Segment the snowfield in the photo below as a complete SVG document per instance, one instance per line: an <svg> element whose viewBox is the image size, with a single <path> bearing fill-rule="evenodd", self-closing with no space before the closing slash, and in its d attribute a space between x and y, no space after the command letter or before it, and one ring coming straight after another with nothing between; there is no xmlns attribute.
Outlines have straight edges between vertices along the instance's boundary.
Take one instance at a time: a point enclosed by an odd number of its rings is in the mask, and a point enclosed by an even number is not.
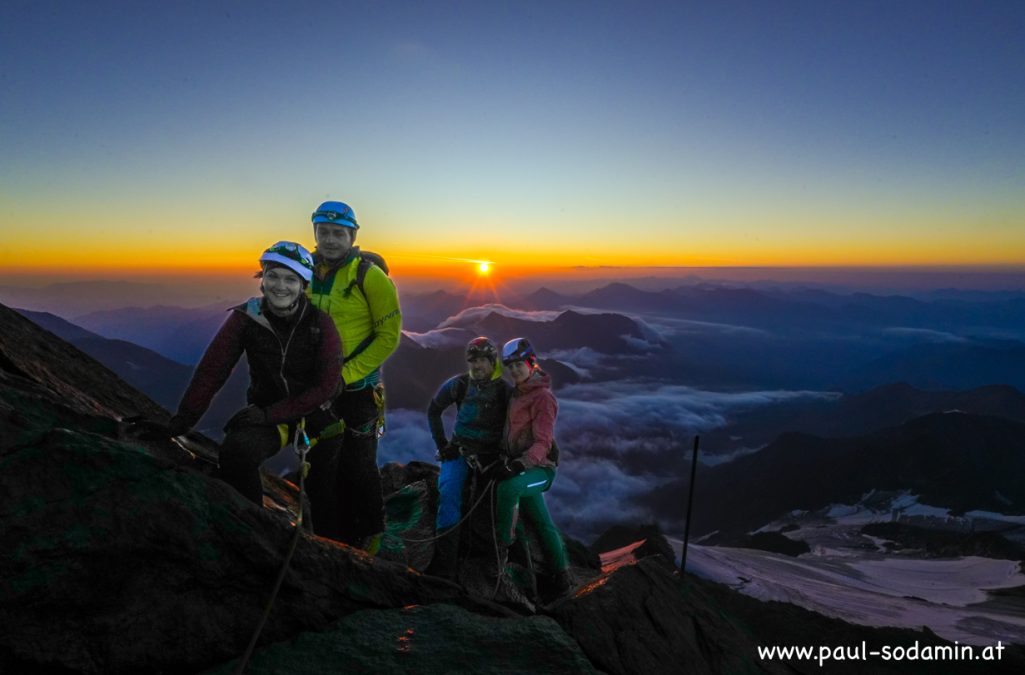
<svg viewBox="0 0 1025 675"><path fill-rule="evenodd" d="M688 549L687 572L725 584L757 599L789 602L825 615L864 625L905 627L920 630L924 625L946 639L967 644L992 644L997 640L1025 645L1025 613L986 603L988 590L1024 586L1025 580L1017 562L974 557L949 560L921 560L890 557L871 560L809 555L797 558L757 550L690 545Z"/></svg>
<svg viewBox="0 0 1025 675"><path fill-rule="evenodd" d="M992 645L997 640L1025 645L1025 598L1018 596L992 597L989 591L1025 586L1025 577L1018 562L972 556L949 559L928 558L906 551L900 555L888 553L883 539L862 534L859 529L867 523L892 521L933 527L940 530L978 531L998 528L1013 537L1022 517L973 511L957 518L946 510L921 504L907 492L895 493L869 493L856 505L833 505L815 512L796 512L758 531L785 531L786 537L806 542L812 551L796 558L760 550L692 545L688 548L687 572L724 584L757 599L788 602L822 614L857 624L921 629L924 625L944 638L966 644ZM679 557L683 542L669 538Z"/></svg>

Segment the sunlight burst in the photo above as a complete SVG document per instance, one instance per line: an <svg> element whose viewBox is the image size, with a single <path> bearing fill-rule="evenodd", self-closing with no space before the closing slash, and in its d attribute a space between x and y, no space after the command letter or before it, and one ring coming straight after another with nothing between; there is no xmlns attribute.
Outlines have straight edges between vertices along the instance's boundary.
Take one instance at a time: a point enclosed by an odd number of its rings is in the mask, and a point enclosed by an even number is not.
<svg viewBox="0 0 1025 675"><path fill-rule="evenodd" d="M490 269L490 263L483 261L478 264L478 272L481 274L487 274Z"/></svg>

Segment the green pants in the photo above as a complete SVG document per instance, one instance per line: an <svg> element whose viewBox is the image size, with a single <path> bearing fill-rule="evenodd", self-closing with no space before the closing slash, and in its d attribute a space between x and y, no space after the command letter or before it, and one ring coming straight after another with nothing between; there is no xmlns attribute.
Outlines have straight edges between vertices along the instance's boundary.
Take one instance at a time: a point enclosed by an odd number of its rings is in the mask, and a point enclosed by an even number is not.
<svg viewBox="0 0 1025 675"><path fill-rule="evenodd" d="M511 545L515 538L515 530L518 513L521 509L524 515L538 530L541 542L549 559L556 570L562 570L569 567L565 547L560 534L553 522L545 504L543 494L551 485L555 476L555 468L545 467L534 467L521 474L498 483L496 501L497 519L496 528L499 541L507 545Z"/></svg>

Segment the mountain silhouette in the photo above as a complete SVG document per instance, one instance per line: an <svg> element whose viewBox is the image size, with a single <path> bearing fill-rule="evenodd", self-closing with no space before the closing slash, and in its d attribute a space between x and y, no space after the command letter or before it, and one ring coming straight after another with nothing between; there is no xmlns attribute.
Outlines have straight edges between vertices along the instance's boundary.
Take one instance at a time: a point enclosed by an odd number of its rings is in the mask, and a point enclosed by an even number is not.
<svg viewBox="0 0 1025 675"><path fill-rule="evenodd" d="M109 339L91 332L52 314L18 310L22 314L37 324L74 345L110 369L132 386L145 393L168 410L174 410L191 377L193 368L171 360L158 353L125 340Z"/></svg>
<svg viewBox="0 0 1025 675"><path fill-rule="evenodd" d="M189 308L157 306L143 308L131 307L92 312L75 318L75 323L108 338L124 340L153 350L180 363L193 365L198 362L206 347L226 319L232 304L227 302L198 308Z"/></svg>
<svg viewBox="0 0 1025 675"><path fill-rule="evenodd" d="M1025 390L1025 342L1014 340L967 340L953 343L926 343L903 349L861 365L843 378L845 387L852 390L865 389L876 385L881 379L900 380L924 389L964 389L999 383Z"/></svg>
<svg viewBox="0 0 1025 675"><path fill-rule="evenodd" d="M756 529L795 510L814 511L835 504L854 504L872 490L897 491L908 490L926 504L961 513L974 509L1025 516L1025 484L1018 478L1025 469L1025 423L991 416L952 412L930 414L867 435L847 438L826 438L792 432L784 433L762 450L724 465L699 468L699 483L695 491L694 524L696 533L717 531L734 537ZM659 490L653 501L669 503L687 489L682 480Z"/></svg>
<svg viewBox="0 0 1025 675"><path fill-rule="evenodd" d="M527 336L538 351L544 352L549 350L587 347L599 352L614 354L642 353L659 350L665 346L657 336L646 332L638 322L621 314L609 313L582 313L570 310L563 311L552 320L528 320L486 306L475 309L473 314L463 314L449 319L441 325L465 328L473 333L491 336L500 343L514 337Z"/></svg>

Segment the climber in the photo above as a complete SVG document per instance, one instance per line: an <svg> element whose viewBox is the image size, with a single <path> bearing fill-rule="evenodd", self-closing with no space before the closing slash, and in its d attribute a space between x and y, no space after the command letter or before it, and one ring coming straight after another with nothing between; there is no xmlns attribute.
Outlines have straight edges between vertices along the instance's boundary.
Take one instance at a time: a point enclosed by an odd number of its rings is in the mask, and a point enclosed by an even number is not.
<svg viewBox="0 0 1025 675"><path fill-rule="evenodd" d="M551 486L556 474L558 451L554 441L554 429L558 408L556 398L552 392L550 376L539 367L535 351L527 338L516 338L503 345L502 363L514 386L509 403L501 459L489 473L489 477L497 482L496 511L496 533L498 548L497 574L501 577L504 573L509 546L514 542L517 521L520 511L537 528L542 545L553 569L552 585L559 596L573 587L565 545L547 509L543 495Z"/></svg>
<svg viewBox="0 0 1025 675"><path fill-rule="evenodd" d="M334 322L346 351L341 372L343 388L333 401L332 410L346 423L342 448L338 456L336 483L344 541L374 554L379 550L385 523L381 480L377 460L378 439L384 428L384 389L380 367L398 346L401 332L401 314L396 287L387 274L387 266L379 255L362 252L354 244L359 227L353 210L345 203L327 200L311 215L317 247L314 254L314 275L306 293L314 305L328 313Z"/></svg>
<svg viewBox="0 0 1025 675"><path fill-rule="evenodd" d="M433 559L426 573L455 580L458 576L459 533L451 530L461 519L463 489L469 471L468 460L478 466L490 464L498 458L511 386L502 377L502 368L496 345L488 337L478 337L469 341L464 351L468 370L445 381L431 400L427 412L429 426L441 465L438 481L439 501L436 519L436 539ZM441 414L454 403L457 409L451 440L446 438Z"/></svg>
<svg viewBox="0 0 1025 675"><path fill-rule="evenodd" d="M168 427L172 437L185 434L201 419L215 394L222 388L243 352L246 356L249 368L248 406L236 413L223 428L226 434L219 455L219 476L252 502L263 504L259 464L291 441L301 420L308 434L314 436L337 421L331 413L321 408L339 389L342 358L339 335L329 316L312 306L303 292L313 275L313 257L299 244L282 240L264 251L259 260L262 297L255 297L233 308L203 355ZM338 536L333 529L333 472L329 464L337 442L326 438L309 452L311 471L307 481L315 532L327 536Z"/></svg>

